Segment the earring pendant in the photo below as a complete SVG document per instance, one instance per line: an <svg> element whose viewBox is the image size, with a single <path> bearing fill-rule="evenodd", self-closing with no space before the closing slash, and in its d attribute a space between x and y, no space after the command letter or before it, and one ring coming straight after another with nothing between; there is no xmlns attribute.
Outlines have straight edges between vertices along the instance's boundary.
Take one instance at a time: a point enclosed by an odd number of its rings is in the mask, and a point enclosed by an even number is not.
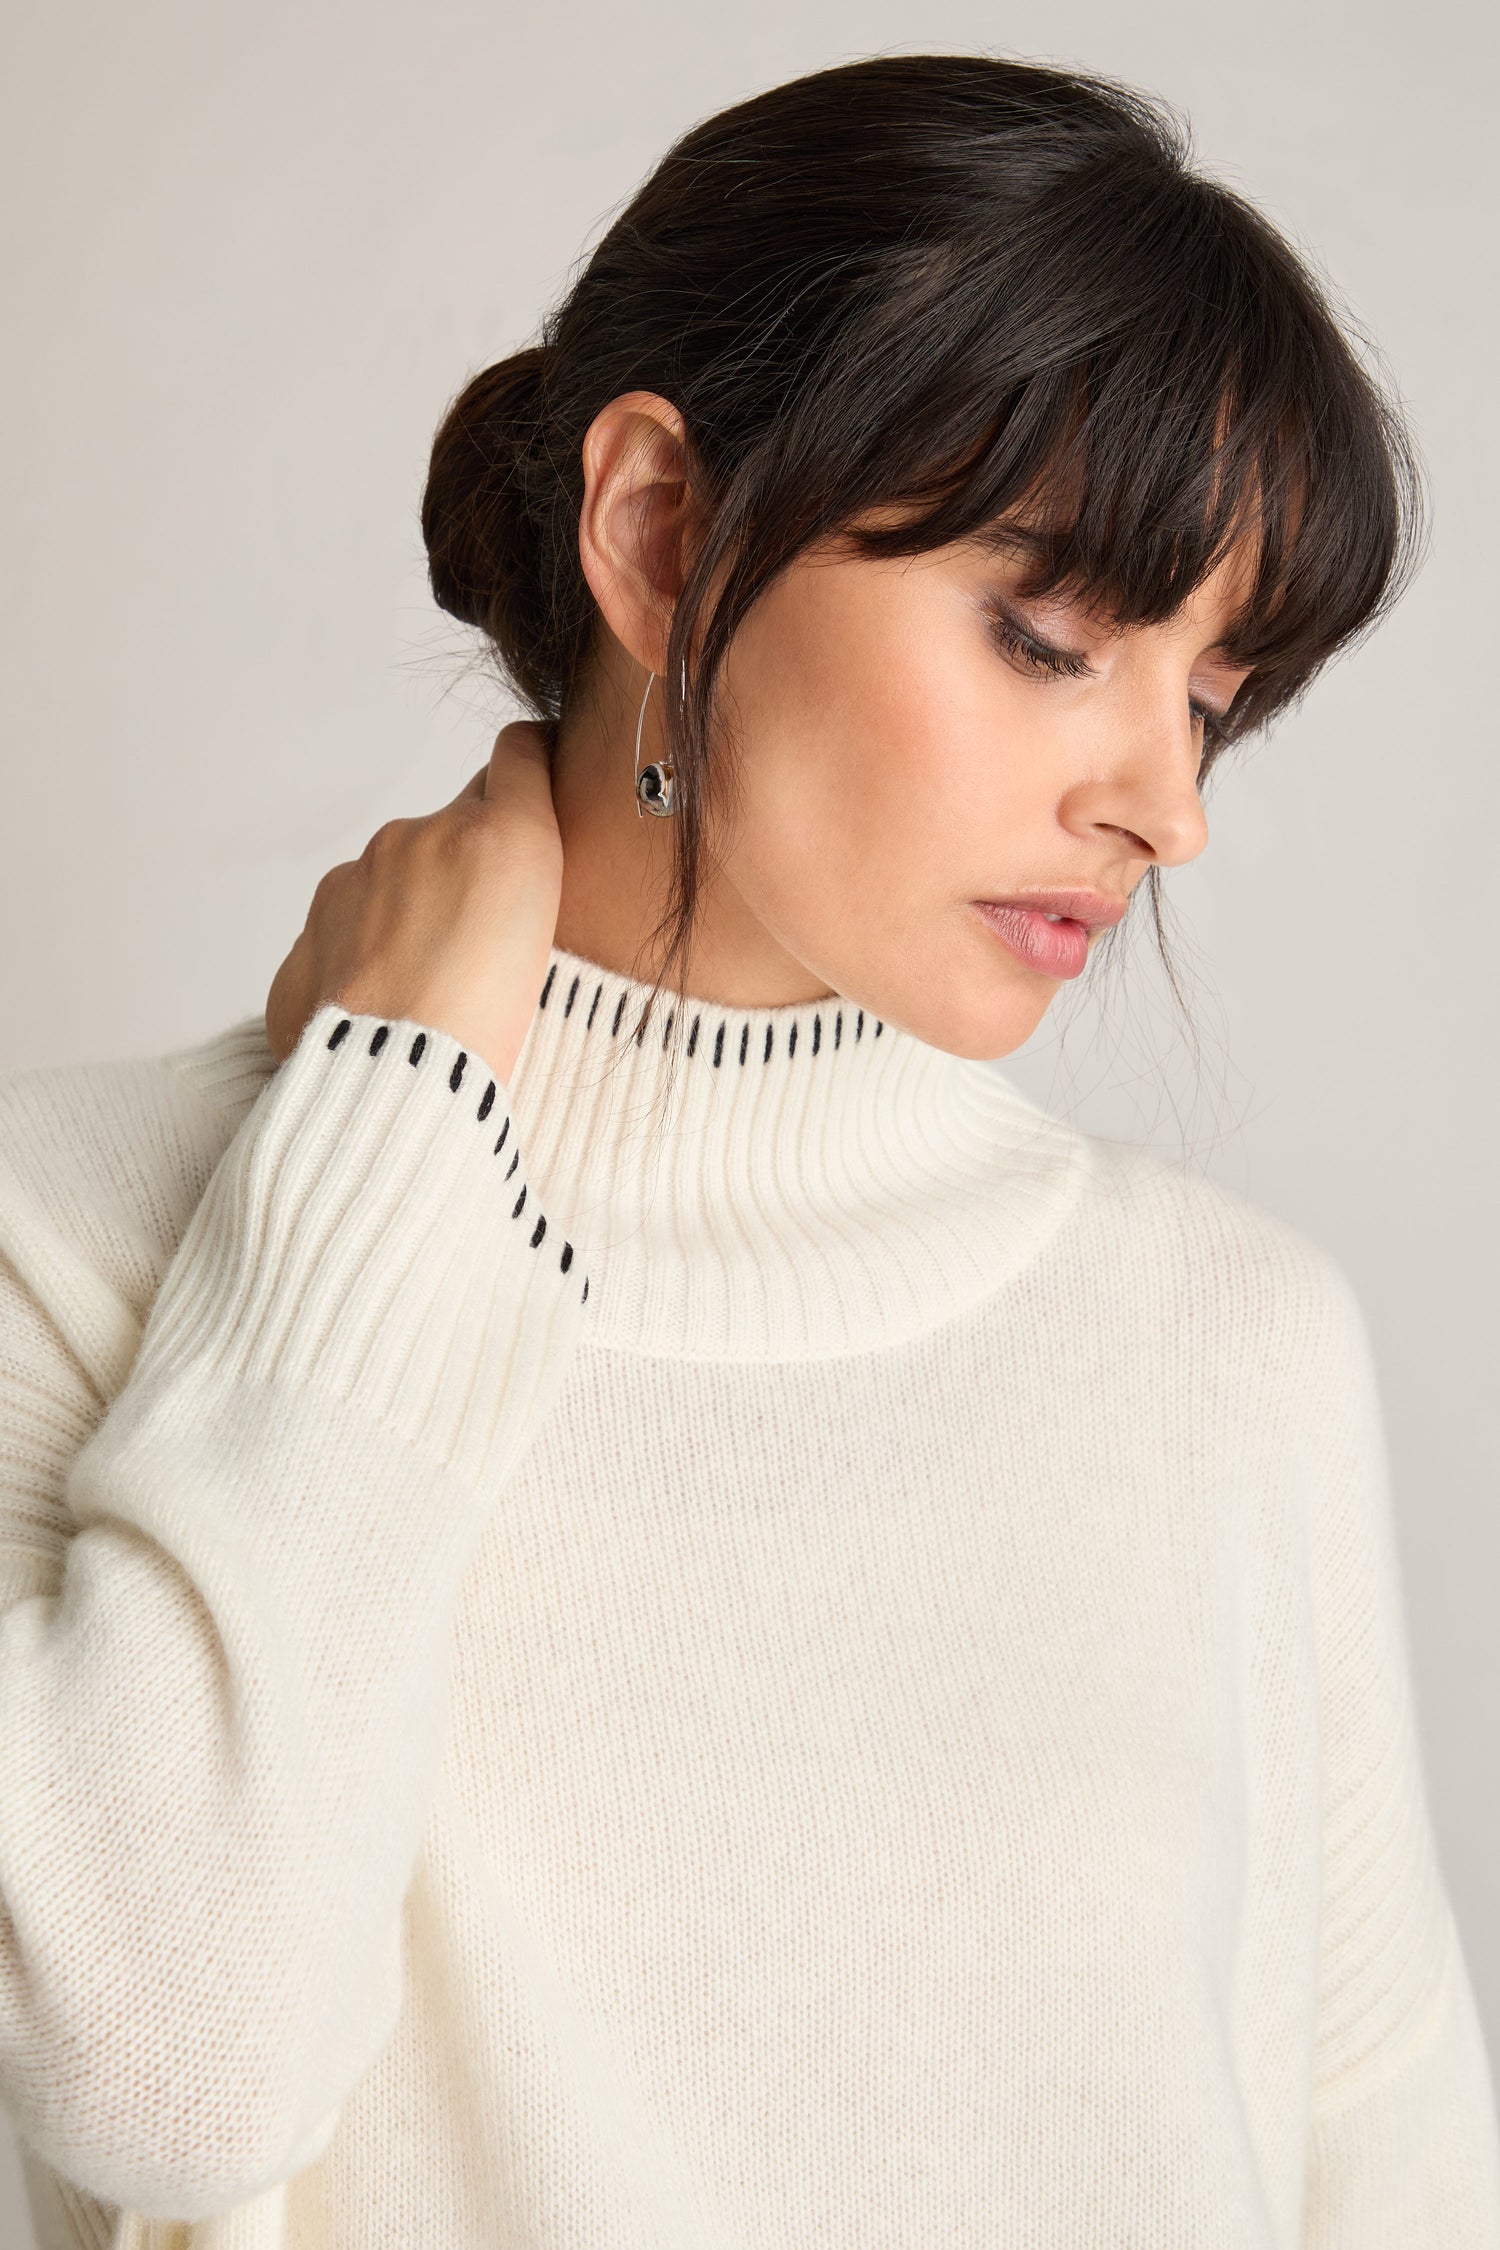
<svg viewBox="0 0 1500 2250"><path fill-rule="evenodd" d="M676 809L672 763L667 760L653 761L642 770L640 764L642 730L646 706L655 675L649 672L637 722L634 790L639 818L644 810L656 817L669 817ZM682 670L683 708L686 702L686 664L684 659Z"/></svg>
<svg viewBox="0 0 1500 2250"><path fill-rule="evenodd" d="M643 809L657 817L669 817L675 812L674 783L672 763L665 761L652 761L639 773L636 784L637 802Z"/></svg>

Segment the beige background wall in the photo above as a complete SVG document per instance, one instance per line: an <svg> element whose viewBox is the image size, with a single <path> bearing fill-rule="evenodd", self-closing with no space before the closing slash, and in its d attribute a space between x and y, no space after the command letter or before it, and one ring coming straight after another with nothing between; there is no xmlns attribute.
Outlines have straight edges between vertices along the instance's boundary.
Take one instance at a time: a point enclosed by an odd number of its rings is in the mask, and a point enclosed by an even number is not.
<svg viewBox="0 0 1500 2250"><path fill-rule="evenodd" d="M0 1066L150 1052L258 1009L319 876L393 814L432 809L480 763L507 705L462 663L465 644L427 597L416 514L432 427L467 373L523 341L573 265L674 134L709 110L798 71L880 49L995 49L1093 65L1162 92L1192 116L1202 159L1255 197L1328 270L1410 401L1432 471L1436 541L1406 606L1210 795L1211 849L1168 881L1204 1051L1197 1066L1166 1012L1148 953L1004 1065L1024 1086L1093 1127L1176 1147L1331 1247L1359 1286L1377 1339L1395 1461L1416 1670L1435 1814L1494 2053L1500 2047L1500 1809L1492 1786L1500 1709L1495 1278L1497 1073L1493 941L1500 800L1493 711L1496 473L1493 101L1500 16L1466 0L1424 6L1088 0L757 1L745 7L298 0L53 0L10 11L0 136L11 347L0 370L4 671L0 775ZM0 2126L0 2241L30 2240Z"/></svg>

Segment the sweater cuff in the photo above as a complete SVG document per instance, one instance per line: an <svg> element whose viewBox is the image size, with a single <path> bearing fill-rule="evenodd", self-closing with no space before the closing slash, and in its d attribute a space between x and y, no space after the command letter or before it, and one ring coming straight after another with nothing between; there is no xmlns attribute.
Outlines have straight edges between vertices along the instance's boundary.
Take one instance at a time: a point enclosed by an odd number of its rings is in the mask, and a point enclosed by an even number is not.
<svg viewBox="0 0 1500 2250"><path fill-rule="evenodd" d="M473 1480L512 1464L571 1351L588 1297L588 1277L531 1192L507 1088L451 1036L409 1020L350 1013L327 1002L306 1023L296 1047L272 1075L213 1173L151 1310L132 1377L305 1383L356 1403Z"/></svg>

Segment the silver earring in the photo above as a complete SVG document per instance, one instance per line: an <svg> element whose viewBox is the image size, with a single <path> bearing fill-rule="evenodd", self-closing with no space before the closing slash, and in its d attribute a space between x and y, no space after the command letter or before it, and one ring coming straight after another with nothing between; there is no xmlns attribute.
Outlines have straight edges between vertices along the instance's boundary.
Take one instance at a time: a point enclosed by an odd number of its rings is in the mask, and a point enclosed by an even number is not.
<svg viewBox="0 0 1500 2250"><path fill-rule="evenodd" d="M642 771L640 767L641 738L646 704L656 675L652 673L648 677L638 719L635 753L635 793L638 817L647 810L657 817L668 817L676 812L673 768L670 761L653 761ZM682 701L685 709L686 691L686 667L684 658L682 666Z"/></svg>

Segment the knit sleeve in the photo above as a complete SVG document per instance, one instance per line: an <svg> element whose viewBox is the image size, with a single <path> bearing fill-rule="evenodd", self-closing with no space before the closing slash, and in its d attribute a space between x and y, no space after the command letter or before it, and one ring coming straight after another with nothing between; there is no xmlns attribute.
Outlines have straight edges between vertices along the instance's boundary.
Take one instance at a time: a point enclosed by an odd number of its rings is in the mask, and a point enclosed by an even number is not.
<svg viewBox="0 0 1500 2250"><path fill-rule="evenodd" d="M76 2185L151 2218L210 2217L304 2167L328 2144L341 2106L392 2035L401 2001L400 1922L443 1746L451 1623L463 1570L517 1460L555 1398L586 1315L587 1277L530 1195L505 1087L445 1033L323 1006L258 1097L209 1178L154 1296L133 1362L107 1408L63 1317L48 1317L45 1220L23 1210L9 1239L29 1243L28 1274L0 1255L0 2099L30 2148Z"/></svg>
<svg viewBox="0 0 1500 2250"><path fill-rule="evenodd" d="M1370 1337L1361 1307L1345 1275L1333 1268L1334 1358L1321 1404L1312 1559L1323 1749L1324 1872L1317 2027L1302 2250L1500 2250L1500 2140L1490 2062L1440 1861L1429 1806L1409 1646L1387 1446Z"/></svg>

